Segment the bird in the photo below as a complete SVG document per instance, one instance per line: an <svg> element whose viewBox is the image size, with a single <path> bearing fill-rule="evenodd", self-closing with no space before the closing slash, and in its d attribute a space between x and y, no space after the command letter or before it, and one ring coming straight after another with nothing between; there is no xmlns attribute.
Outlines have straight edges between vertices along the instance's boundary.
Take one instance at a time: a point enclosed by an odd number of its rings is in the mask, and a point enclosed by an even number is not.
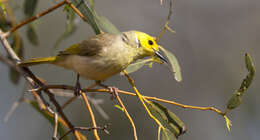
<svg viewBox="0 0 260 140"><path fill-rule="evenodd" d="M133 30L114 34L110 33L106 33L95 35L89 38L71 46L64 50L59 52L58 55L49 57L35 58L20 62L18 65L24 67L42 64L52 64L74 71L78 74L77 83L80 76L88 80L103 81L114 75L119 73L125 69L131 64L138 60L147 57L158 57L163 63L167 63L167 59L163 56L159 50L159 46L156 41L156 38L145 33L138 31ZM80 88L79 83L75 84Z"/></svg>

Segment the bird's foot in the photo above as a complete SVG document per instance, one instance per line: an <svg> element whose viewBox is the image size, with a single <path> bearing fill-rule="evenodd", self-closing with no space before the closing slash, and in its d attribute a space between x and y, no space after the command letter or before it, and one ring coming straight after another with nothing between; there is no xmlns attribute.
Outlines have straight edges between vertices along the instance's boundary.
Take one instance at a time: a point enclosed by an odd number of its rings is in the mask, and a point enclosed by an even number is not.
<svg viewBox="0 0 260 140"><path fill-rule="evenodd" d="M82 89L81 90L81 86L79 82L77 82L75 86L74 93L75 96L80 96L80 93Z"/></svg>
<svg viewBox="0 0 260 140"><path fill-rule="evenodd" d="M81 86L79 80L79 74L77 74L76 85L75 84L74 95L76 96L80 96L80 93L82 89L81 90Z"/></svg>
<svg viewBox="0 0 260 140"><path fill-rule="evenodd" d="M111 99L113 99L117 97L118 95L118 88L116 87L109 87L111 86L107 87L108 88L110 93L112 94Z"/></svg>
<svg viewBox="0 0 260 140"><path fill-rule="evenodd" d="M112 95L111 99L113 99L117 97L118 95L118 88L117 87L109 86L103 84L99 81L96 81L98 85L105 88L109 90L109 93L113 94Z"/></svg>

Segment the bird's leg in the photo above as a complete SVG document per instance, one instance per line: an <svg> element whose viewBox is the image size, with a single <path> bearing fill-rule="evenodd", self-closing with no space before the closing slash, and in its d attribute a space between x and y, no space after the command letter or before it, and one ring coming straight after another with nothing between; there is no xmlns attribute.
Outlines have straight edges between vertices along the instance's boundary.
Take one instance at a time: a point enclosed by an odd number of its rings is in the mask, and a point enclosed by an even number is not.
<svg viewBox="0 0 260 140"><path fill-rule="evenodd" d="M116 87L106 85L102 83L100 82L102 81L96 81L97 85L98 85L105 88L109 90L109 92L113 95L111 99L116 98L114 97L118 96L118 88Z"/></svg>
<svg viewBox="0 0 260 140"><path fill-rule="evenodd" d="M79 80L80 75L78 73L77 76L76 83L74 93L75 96L79 96L81 91L81 86Z"/></svg>

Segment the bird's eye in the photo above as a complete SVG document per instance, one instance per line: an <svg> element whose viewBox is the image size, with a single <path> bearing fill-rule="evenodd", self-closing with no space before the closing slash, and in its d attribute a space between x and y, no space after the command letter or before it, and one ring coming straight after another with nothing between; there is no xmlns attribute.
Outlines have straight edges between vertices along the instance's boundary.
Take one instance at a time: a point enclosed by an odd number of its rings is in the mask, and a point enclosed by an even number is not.
<svg viewBox="0 0 260 140"><path fill-rule="evenodd" d="M153 41L152 40L148 40L148 44L151 45L153 45Z"/></svg>

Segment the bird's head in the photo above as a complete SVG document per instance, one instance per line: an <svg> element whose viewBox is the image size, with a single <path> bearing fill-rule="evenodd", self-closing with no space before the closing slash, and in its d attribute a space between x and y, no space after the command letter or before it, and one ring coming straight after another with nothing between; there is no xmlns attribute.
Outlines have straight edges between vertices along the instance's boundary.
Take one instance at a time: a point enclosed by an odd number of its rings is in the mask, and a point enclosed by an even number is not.
<svg viewBox="0 0 260 140"><path fill-rule="evenodd" d="M139 53L140 57L151 57L155 56L157 57L164 62L168 63L167 62L166 58L161 54L159 50L159 46L156 42L156 38L149 35L143 32L135 31L131 31L127 32L124 32L123 35L126 39L131 40L132 44L131 46L135 47L139 50L137 52Z"/></svg>

